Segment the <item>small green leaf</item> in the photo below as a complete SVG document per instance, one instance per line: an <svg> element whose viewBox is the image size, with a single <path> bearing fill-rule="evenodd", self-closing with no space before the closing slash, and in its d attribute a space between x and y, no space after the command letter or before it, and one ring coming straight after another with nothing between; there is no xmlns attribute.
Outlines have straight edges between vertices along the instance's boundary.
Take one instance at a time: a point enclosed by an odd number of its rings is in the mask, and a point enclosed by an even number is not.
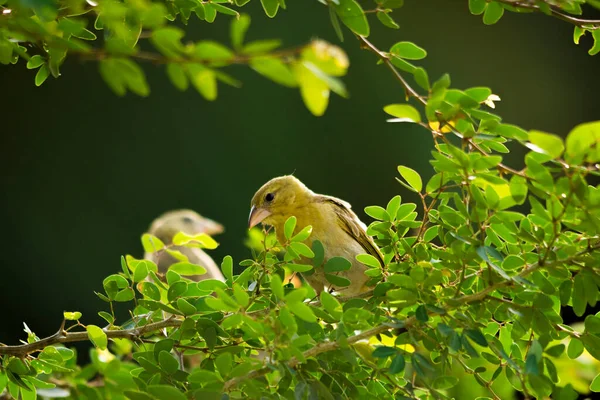
<svg viewBox="0 0 600 400"><path fill-rule="evenodd" d="M360 254L356 256L356 260L369 267L376 268L380 268L382 267L378 259L375 257L369 254Z"/></svg>
<svg viewBox="0 0 600 400"><path fill-rule="evenodd" d="M146 389L148 393L158 400L187 400L186 396L183 393L173 386L167 385L148 385Z"/></svg>
<svg viewBox="0 0 600 400"><path fill-rule="evenodd" d="M534 130L529 132L529 139L534 146L530 147L533 151L539 152L550 155L555 159L560 157L564 151L565 147L562 140L559 136L552 134Z"/></svg>
<svg viewBox="0 0 600 400"><path fill-rule="evenodd" d="M43 58L39 55L34 55L28 60L27 65L26 64L27 69L34 69L39 67L45 63L45 59Z"/></svg>
<svg viewBox="0 0 600 400"><path fill-rule="evenodd" d="M271 278L270 282L270 286L273 293L276 296L281 300L285 297L282 280L281 279L278 274L274 274L270 275Z"/></svg>
<svg viewBox="0 0 600 400"><path fill-rule="evenodd" d="M483 20L484 24L488 25L492 25L498 22L503 15L504 11L503 5L499 2L495 1L490 1L487 6L484 13Z"/></svg>
<svg viewBox="0 0 600 400"><path fill-rule="evenodd" d="M421 192L422 188L422 180L419 174L414 170L410 168L403 166L398 166L398 170L400 174L407 182L416 192Z"/></svg>
<svg viewBox="0 0 600 400"><path fill-rule="evenodd" d="M389 14L389 13L381 11L377 11L377 17L382 24L387 27L394 29L399 29L399 25L393 20Z"/></svg>
<svg viewBox="0 0 600 400"><path fill-rule="evenodd" d="M415 60L419 60L424 58L427 56L427 52L422 48L411 42L402 41L404 42L399 42L393 45L390 50L390 53L404 59Z"/></svg>
<svg viewBox="0 0 600 400"><path fill-rule="evenodd" d="M388 114L397 118L391 119L387 122L406 122L417 123L421 122L421 117L419 112L413 107L407 104L391 104L384 107L384 111Z"/></svg>
<svg viewBox="0 0 600 400"><path fill-rule="evenodd" d="M179 263L172 264L169 268L170 271L174 271L180 275L185 276L203 275L207 272L205 268L199 265L194 264L187 262L177 262Z"/></svg>
<svg viewBox="0 0 600 400"><path fill-rule="evenodd" d="M457 385L459 381L457 377L451 376L440 376L435 379L432 385L433 388L439 390L446 390L451 388Z"/></svg>
<svg viewBox="0 0 600 400"><path fill-rule="evenodd" d="M338 319L341 318L343 312L343 308L336 298L329 293L323 290L320 295L321 304L322 304L326 311L330 313L334 317Z"/></svg>
<svg viewBox="0 0 600 400"><path fill-rule="evenodd" d="M375 219L382 221L388 221L390 220L390 216L384 208L379 206L369 206L364 209L365 213Z"/></svg>
<svg viewBox="0 0 600 400"><path fill-rule="evenodd" d="M74 321L78 320L82 317L82 313L80 312L63 312L63 316L65 320L70 320Z"/></svg>
<svg viewBox="0 0 600 400"><path fill-rule="evenodd" d="M233 260L231 256L225 256L221 264L221 268L222 272L226 279L227 279L231 280L233 276Z"/></svg>
<svg viewBox="0 0 600 400"><path fill-rule="evenodd" d="M352 31L358 35L365 36L369 36L370 31L368 22L365 14L358 2L354 0L338 0L340 4L335 4L334 2L330 3L329 7L334 7L337 14L343 23Z"/></svg>
<svg viewBox="0 0 600 400"><path fill-rule="evenodd" d="M48 77L50 72L47 64L43 64L36 74L35 79L35 85L39 87L40 86L41 86Z"/></svg>
<svg viewBox="0 0 600 400"><path fill-rule="evenodd" d="M215 366L223 378L227 377L231 371L233 366L233 358L232 354L228 352L224 352L218 356L215 360Z"/></svg>
<svg viewBox="0 0 600 400"><path fill-rule="evenodd" d="M307 322L311 322L312 323L317 322L317 319L310 307L303 303L299 302L293 302L288 304L288 308L289 308L291 312L299 318Z"/></svg>
<svg viewBox="0 0 600 400"><path fill-rule="evenodd" d="M378 358L385 358L390 357L397 354L398 350L394 347L384 346L379 346L373 351L372 356Z"/></svg>
<svg viewBox="0 0 600 400"><path fill-rule="evenodd" d="M405 369L405 360L403 354L397 354L395 358L392 361L389 368L389 373L393 374L397 374L401 372Z"/></svg>
<svg viewBox="0 0 600 400"><path fill-rule="evenodd" d="M469 0L469 11L474 15L479 15L483 13L484 12L487 5L488 4L486 0Z"/></svg>
<svg viewBox="0 0 600 400"><path fill-rule="evenodd" d="M288 240L292 237L294 230L295 229L297 220L295 216L290 216L286 221L284 225L284 235L287 240Z"/></svg>
<svg viewBox="0 0 600 400"><path fill-rule="evenodd" d="M241 48L244 41L245 35L250 25L251 19L249 15L245 14L241 14L239 18L233 19L230 28L230 36L232 45L234 48L239 50Z"/></svg>
<svg viewBox="0 0 600 400"><path fill-rule="evenodd" d="M275 17L279 8L280 2L280 0L261 0L261 3L266 15L271 18Z"/></svg>
<svg viewBox="0 0 600 400"><path fill-rule="evenodd" d="M158 359L160 367L168 374L170 375L176 372L179 368L179 363L169 352L165 351L160 351Z"/></svg>
<svg viewBox="0 0 600 400"><path fill-rule="evenodd" d="M328 273L325 273L325 276L328 282L332 284L337 287L346 287L350 285L351 281L346 278L336 275Z"/></svg>
<svg viewBox="0 0 600 400"><path fill-rule="evenodd" d="M336 256L331 258L325 263L324 270L327 273L329 273L349 270L352 266L351 262L344 258Z"/></svg>
<svg viewBox="0 0 600 400"><path fill-rule="evenodd" d="M591 384L590 385L590 390L593 392L600 392L600 374L598 374L593 380Z"/></svg>
<svg viewBox="0 0 600 400"><path fill-rule="evenodd" d="M91 342L97 347L102 350L106 349L108 341L106 334L102 329L97 326L93 325L87 325L86 329L88 333L88 336Z"/></svg>

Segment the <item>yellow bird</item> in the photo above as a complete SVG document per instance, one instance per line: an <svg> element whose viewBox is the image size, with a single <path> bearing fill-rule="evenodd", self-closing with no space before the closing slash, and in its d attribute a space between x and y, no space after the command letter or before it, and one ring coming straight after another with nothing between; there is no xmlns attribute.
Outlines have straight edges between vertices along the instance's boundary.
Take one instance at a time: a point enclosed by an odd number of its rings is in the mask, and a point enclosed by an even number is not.
<svg viewBox="0 0 600 400"><path fill-rule="evenodd" d="M211 235L222 233L224 229L222 225L191 210L183 209L166 212L152 222L148 232L157 237L167 245L171 245L170 249L178 251L187 257L189 262L198 265L202 266L207 270L206 274L190 278L197 281L207 279L217 279L223 281L225 280L218 266L210 256L200 249L181 246L172 246L172 239L179 232L183 232L189 235L204 233ZM164 251L157 253L145 253L144 258L152 261L156 263L158 267L158 271L163 274L167 272L169 266L180 261Z"/></svg>
<svg viewBox="0 0 600 400"><path fill-rule="evenodd" d="M249 228L261 223L275 227L278 241L285 243L284 224L289 217L293 216L297 218L296 233L308 225L312 225L312 234L307 240L309 247L314 240L322 241L325 252L324 262L333 257L342 256L352 263L352 267L348 270L336 274L350 280L351 284L346 288L333 288L345 296L353 296L369 289L366 285L370 278L363 273L368 268L354 258L359 254L369 254L375 257L384 265L383 256L371 237L366 234L366 227L351 209L350 204L338 198L315 193L309 189L299 180L293 176L282 176L270 180L257 191L251 202L251 210L249 218ZM327 281L323 267L316 269L312 275L303 275L306 280L318 294L332 285Z"/></svg>

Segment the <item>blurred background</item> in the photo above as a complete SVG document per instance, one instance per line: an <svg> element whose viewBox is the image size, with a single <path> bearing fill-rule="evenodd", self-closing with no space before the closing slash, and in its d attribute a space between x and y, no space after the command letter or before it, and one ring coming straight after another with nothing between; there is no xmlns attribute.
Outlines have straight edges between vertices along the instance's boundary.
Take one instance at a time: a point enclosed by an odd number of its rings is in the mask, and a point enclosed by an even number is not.
<svg viewBox="0 0 600 400"><path fill-rule="evenodd" d="M392 196L401 193L404 202L417 200L394 180L397 164L411 166L426 178L432 173L428 163L432 141L428 131L406 124L386 124L382 106L404 100L404 92L384 67L375 65L375 55L361 49L347 30L345 43L339 43L330 24L327 10L316 1L288 1L288 8L272 20L265 16L257 0L243 9L253 17L247 40L282 38L285 46L299 45L317 37L342 46L351 59L349 74L344 79L352 97L346 100L333 95L325 117L314 117L304 108L298 91L275 85L242 65L227 70L245 83L242 89L220 86L218 100L211 104L192 89L180 93L170 84L163 67L144 65L152 91L148 99L131 95L118 99L101 80L96 64L69 57L58 80L50 78L40 89L34 86L34 73L22 64L0 67L0 86L3 98L0 143L0 306L2 311L0 342L12 345L25 338L23 321L41 337L57 331L64 310L83 312L85 323L102 323L96 312L106 308L93 292L102 290L102 278L120 270L120 255L143 256L139 238L156 216L173 208L191 208L225 225L225 233L216 237L221 246L210 253L218 263L228 253L238 262L251 254L242 244L246 235L250 199L259 186L274 176L293 173L315 191L349 200L363 221L370 222L362 210L366 205L385 205ZM383 28L371 13L372 41L383 49L400 40L414 41L429 52L423 63L433 80L449 71L453 87L489 86L502 98L496 109L506 122L563 135L580 122L600 119L597 100L600 80L595 78L600 59L587 55L592 40L585 36L580 46L573 45L571 25L542 15L506 14L497 25L489 27L468 12L467 1L407 0L405 6L393 14L401 27L398 31ZM185 39L213 39L227 44L230 18L220 15L212 26L192 19ZM507 163L519 167L519 153Z"/></svg>

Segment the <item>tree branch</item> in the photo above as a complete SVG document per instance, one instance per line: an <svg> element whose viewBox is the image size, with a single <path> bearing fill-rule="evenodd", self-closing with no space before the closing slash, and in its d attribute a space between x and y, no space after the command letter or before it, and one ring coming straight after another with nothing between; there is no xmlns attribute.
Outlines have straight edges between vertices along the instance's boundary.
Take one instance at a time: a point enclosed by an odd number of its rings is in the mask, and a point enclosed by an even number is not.
<svg viewBox="0 0 600 400"><path fill-rule="evenodd" d="M5 355L23 357L31 353L42 350L50 345L74 342L88 341L89 337L87 331L83 332L65 332L63 326L53 335L32 343L20 345L4 346L0 346L0 356ZM109 339L122 338L134 339L151 332L154 332L167 327L176 327L181 325L182 320L172 317L161 321L148 324L140 327L120 330L111 330L103 329Z"/></svg>
<svg viewBox="0 0 600 400"><path fill-rule="evenodd" d="M548 4L550 8L550 12L553 17L557 18L570 23L576 26L592 30L599 29L600 27L600 20L584 19L576 18L555 9L552 5ZM538 6L533 4L527 3L521 1L507 0L496 0L494 1L515 7L527 9L543 13L545 12Z"/></svg>

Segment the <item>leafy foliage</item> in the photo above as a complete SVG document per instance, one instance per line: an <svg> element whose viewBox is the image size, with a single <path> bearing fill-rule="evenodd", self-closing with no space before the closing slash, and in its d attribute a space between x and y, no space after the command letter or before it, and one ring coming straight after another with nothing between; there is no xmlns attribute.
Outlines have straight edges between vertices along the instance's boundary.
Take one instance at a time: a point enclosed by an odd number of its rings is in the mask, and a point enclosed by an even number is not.
<svg viewBox="0 0 600 400"><path fill-rule="evenodd" d="M239 262L240 274L236 274L231 256L221 262L226 281L191 281L186 276L206 273L202 267L190 263L182 254L163 277L153 262L128 256L121 259L121 271L106 278L98 295L108 306L98 314L108 323L105 328L83 323L80 312L66 312L58 333L42 340L27 328L26 344L0 347L0 390L15 398L58 397L156 399L230 398L451 398L463 379L480 385L483 395L499 400L517 391L528 397L570 399L579 391L600 391L600 377L584 381L564 378L582 356L600 360L600 316L585 314L600 299L600 190L593 183L600 159L600 121L578 125L565 138L547 132L529 131L507 123L490 111L500 99L488 88L454 89L448 74L433 80L416 62L428 56L426 51L412 42L399 42L384 52L368 41L370 13L384 26L398 28L390 13L403 5L403 0L377 0L370 11L354 0L323 0L340 40L347 30L394 75L409 102L384 106L391 123L416 123L433 135L432 177L426 181L409 166L398 166L400 189L417 193L421 204L403 203L399 194L383 205L364 209L374 220L367 229L384 253L384 265L370 255L358 255L375 285L368 293L345 299L334 291L351 283L336 273L349 269L352 263L339 256L323 262L324 244L310 239L311 228L297 229L295 217L285 223L285 243L277 243L273 234L252 230L248 242L254 257ZM5 64L27 59L27 68L38 69L35 81L40 86L49 76L58 77L66 55L98 60L101 75L116 94L150 94L140 61L165 65L168 78L182 91L191 85L210 101L217 97L217 81L235 86L238 82L222 70L232 64L243 64L283 86L298 87L308 109L317 116L326 112L330 90L345 97L346 91L339 78L348 70L348 58L340 48L319 40L298 48L279 50L278 40L245 43L250 18L236 11L250 0L176 1L2 1L4 13L0 19L0 61ZM497 23L505 12L541 12L575 24L575 42L587 31L596 40L590 54L597 53L599 22L576 18L584 1L532 2L469 0L469 9L487 24ZM231 47L211 41L183 43L185 33L174 21L186 23L192 18L212 23L219 14L231 19ZM291 273L311 274L322 267L332 290L318 295L308 286L296 287L285 278ZM213 249L218 245L210 236L179 233L173 245ZM94 344L90 365L77 366L75 351L63 345L86 339ZM504 156L516 145L529 149L521 170L505 165ZM152 235L143 235L142 244L147 252L172 252L171 248ZM564 325L560 312L565 306L586 320L581 328ZM266 14L273 18L286 4L281 0L260 0ZM114 303L130 305L131 321L116 321ZM146 38L157 53L141 51L139 41ZM91 45L102 34L102 46Z"/></svg>

